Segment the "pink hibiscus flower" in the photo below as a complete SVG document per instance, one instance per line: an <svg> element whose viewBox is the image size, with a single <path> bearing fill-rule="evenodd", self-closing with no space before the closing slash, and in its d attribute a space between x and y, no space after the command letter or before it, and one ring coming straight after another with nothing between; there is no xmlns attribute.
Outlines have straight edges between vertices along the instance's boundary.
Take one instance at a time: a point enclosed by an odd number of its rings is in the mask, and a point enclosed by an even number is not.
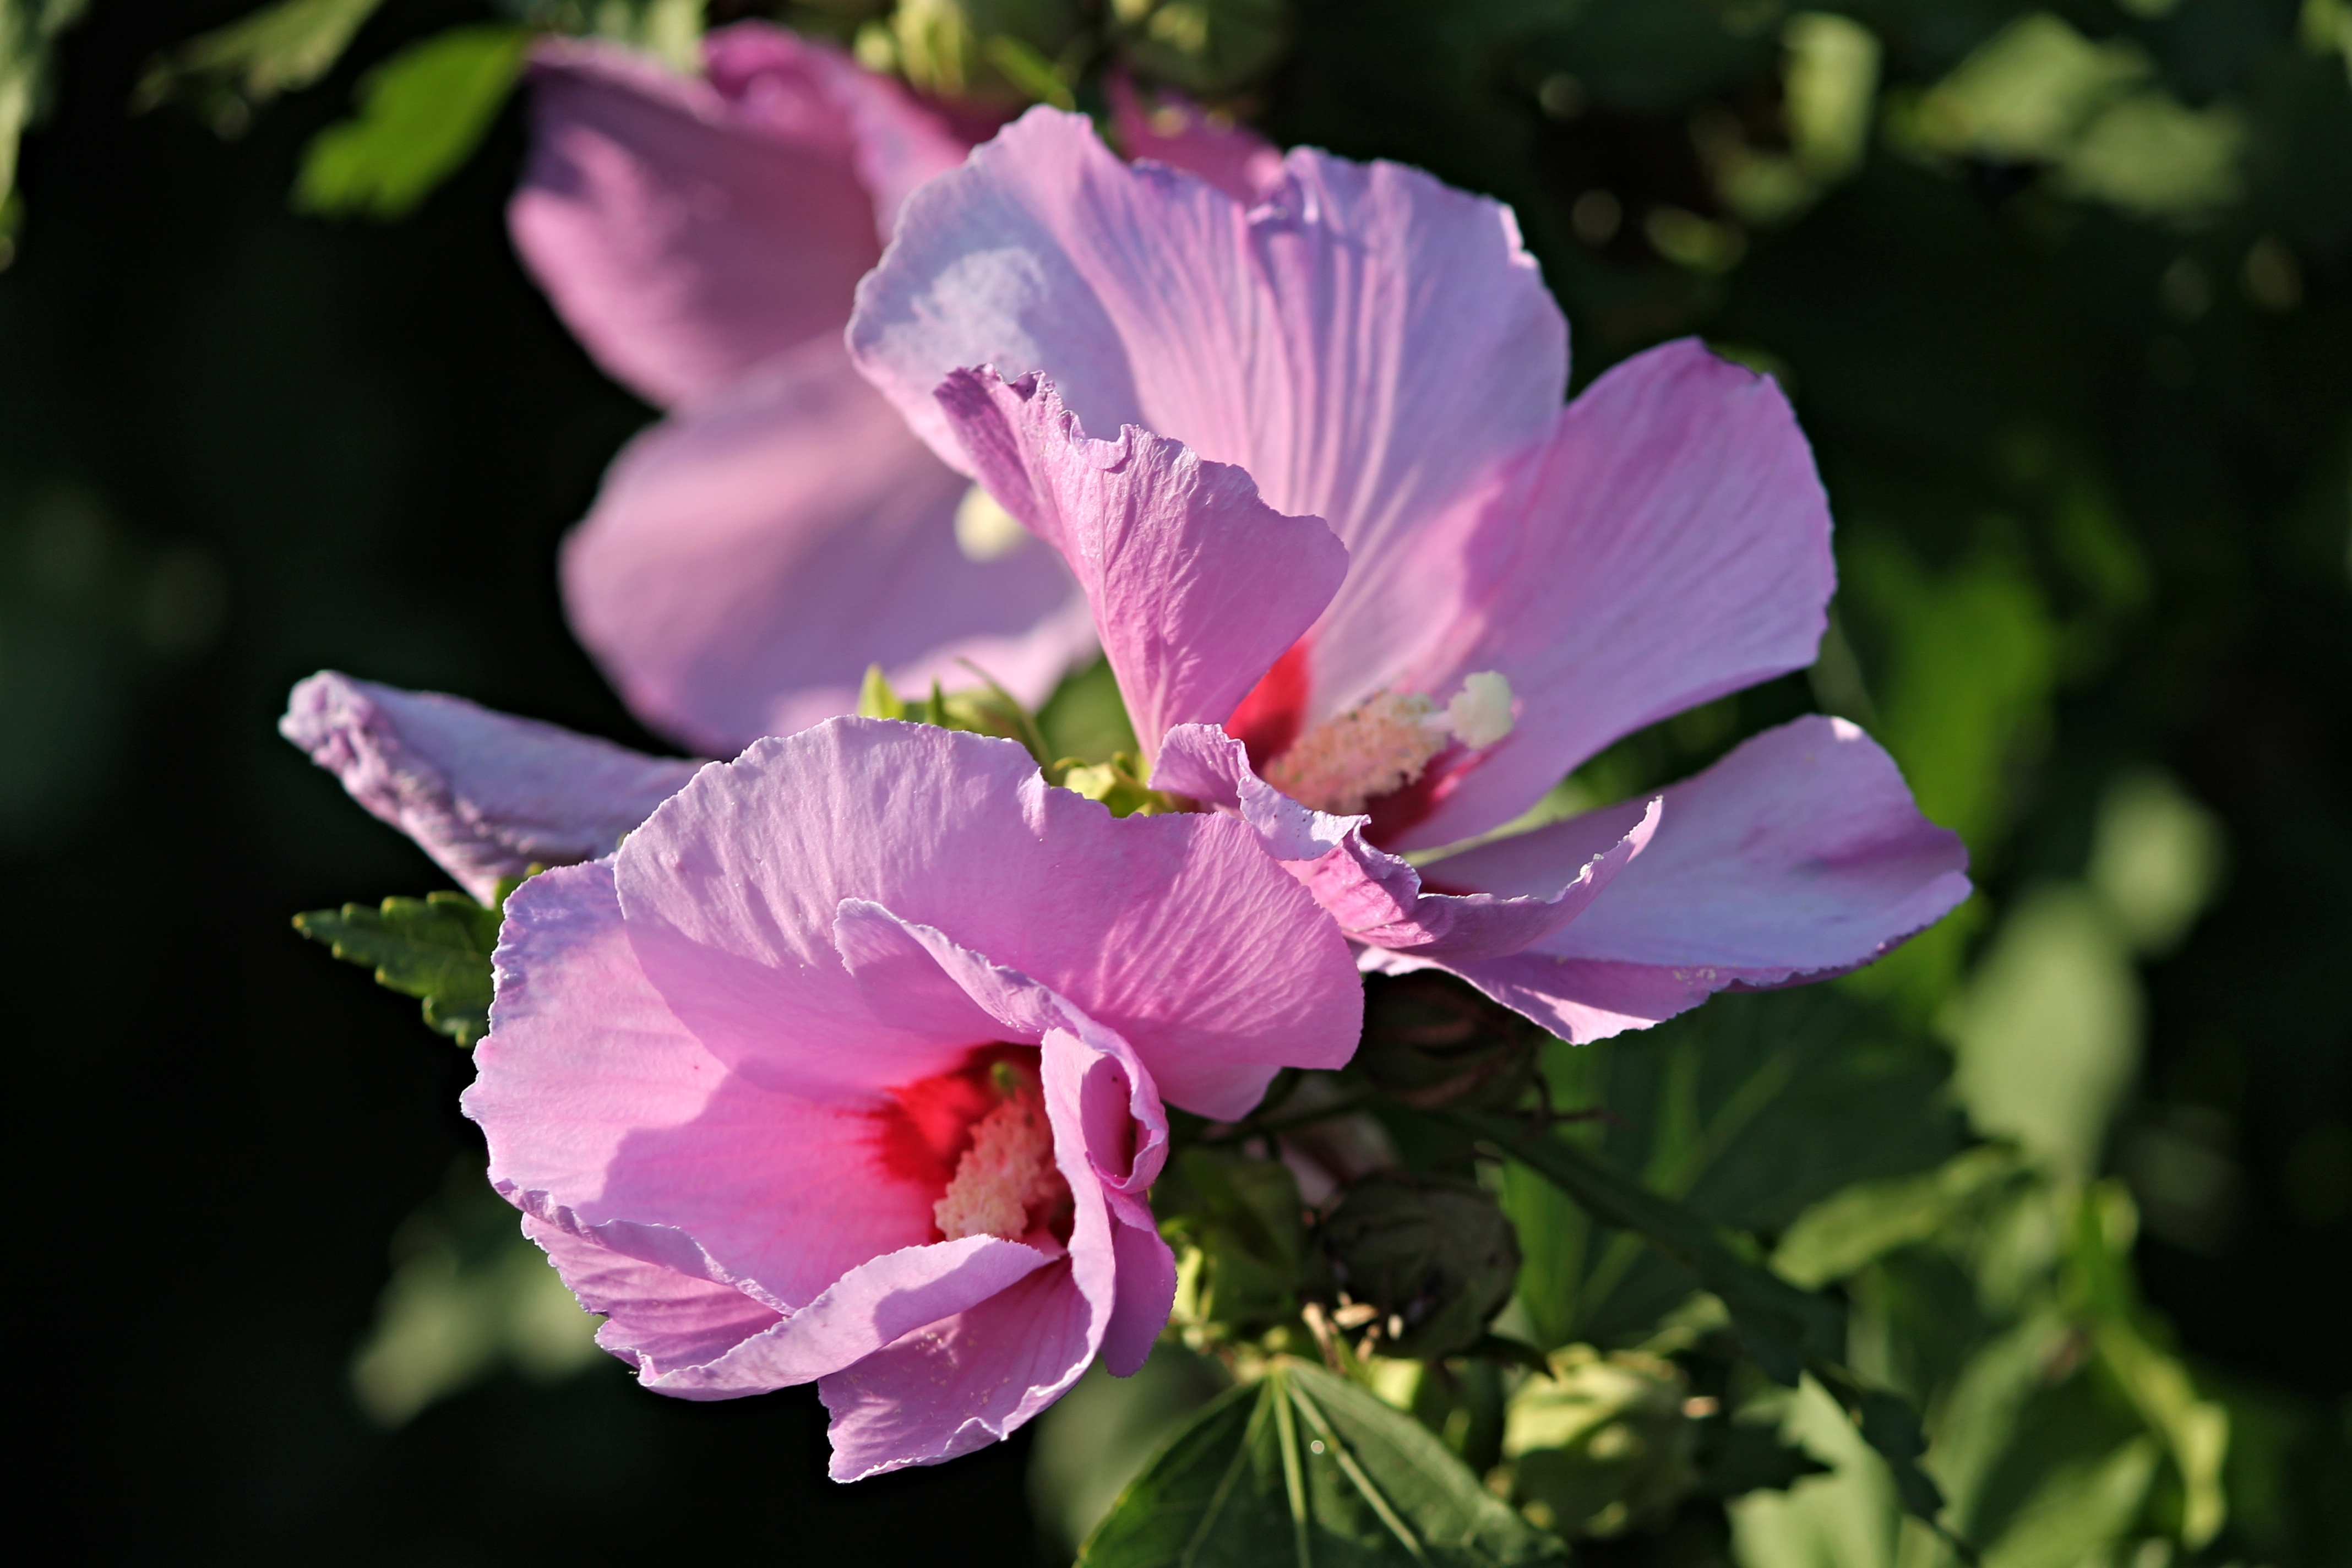
<svg viewBox="0 0 2352 1568"><path fill-rule="evenodd" d="M1636 355L1565 406L1567 329L1504 208L1402 167L1292 151L1278 187L1254 204L1173 169L1122 165L1077 117L1036 109L911 200L883 263L860 284L851 353L942 460L972 476L1072 563L1161 787L1242 815L1319 896L1375 970L1446 967L1572 1041L1650 1025L1731 985L1776 985L1858 967L1939 918L1969 893L1959 840L1922 819L1890 758L1851 723L1814 717L1766 732L1672 790L1421 864L1397 858L1492 833L1613 739L1693 705L1811 662L1833 586L1828 509L1806 445L1777 385L1686 341ZM1043 370L1008 385L985 365Z"/></svg>
<svg viewBox="0 0 2352 1568"><path fill-rule="evenodd" d="M832 1413L833 1475L844 1480L950 1458L1002 1437L1058 1397L1098 1353L1121 1375L1141 1365L1171 1308L1175 1271L1144 1197L1166 1154L1165 1100L1213 1118L1246 1112L1280 1066L1336 1067L1353 1050L1360 1026L1360 986L1339 931L1237 820L1205 816L1114 818L1101 805L1050 786L1012 742L884 721L837 719L703 769L607 858L537 876L512 896L497 956L498 994L465 1108L488 1134L491 1176L587 1308L608 1315L598 1339L655 1390L697 1400L733 1397L814 1381Z"/></svg>
<svg viewBox="0 0 2352 1568"><path fill-rule="evenodd" d="M564 320L607 373L671 414L618 458L590 515L565 544L561 571L572 626L640 717L693 748L718 756L853 708L859 676L877 661L903 689L969 681L969 659L1033 706L1095 647L1088 618L1062 566L909 435L897 413L850 368L841 342L856 279L877 260L908 193L964 158L971 131L833 48L762 23L740 23L709 34L699 79L613 45L551 41L533 55L534 149L509 215L515 246ZM1267 174L1273 153L1249 132L1218 129L1179 103L1150 108L1121 89L1119 121L1138 155L1186 163L1239 191Z"/></svg>

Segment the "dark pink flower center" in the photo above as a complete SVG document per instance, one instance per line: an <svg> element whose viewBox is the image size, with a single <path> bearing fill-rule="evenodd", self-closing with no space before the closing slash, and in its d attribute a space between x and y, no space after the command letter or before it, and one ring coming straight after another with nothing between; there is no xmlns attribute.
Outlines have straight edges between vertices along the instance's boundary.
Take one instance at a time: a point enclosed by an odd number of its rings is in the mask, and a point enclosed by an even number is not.
<svg viewBox="0 0 2352 1568"><path fill-rule="evenodd" d="M875 1113L878 1151L886 1171L938 1195L933 1206L935 1240L952 1240L982 1233L1016 1241L1042 1234L1066 1244L1071 1220L1071 1194L1053 1161L1053 1136L1039 1082L1040 1051L1034 1047L998 1042L974 1047L956 1068L890 1089L888 1105Z"/></svg>

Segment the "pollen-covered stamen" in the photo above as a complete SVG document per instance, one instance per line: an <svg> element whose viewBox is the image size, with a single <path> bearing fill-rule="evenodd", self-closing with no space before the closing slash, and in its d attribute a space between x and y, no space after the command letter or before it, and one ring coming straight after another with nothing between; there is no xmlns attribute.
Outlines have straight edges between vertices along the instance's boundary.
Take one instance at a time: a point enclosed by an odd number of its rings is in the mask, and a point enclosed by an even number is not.
<svg viewBox="0 0 2352 1568"><path fill-rule="evenodd" d="M1264 770L1266 781L1304 805L1339 815L1360 814L1370 802L1415 782L1432 760L1455 742L1474 751L1500 742L1513 729L1512 695L1507 678L1491 671L1471 674L1443 710L1428 696L1382 690L1351 710L1313 726Z"/></svg>
<svg viewBox="0 0 2352 1568"><path fill-rule="evenodd" d="M1068 1188L1055 1165L1052 1131L1036 1083L1010 1063L999 1062L991 1071L991 1080L1004 1098L971 1127L971 1140L934 1212L934 1221L947 1241L982 1234L1019 1241L1066 1198Z"/></svg>

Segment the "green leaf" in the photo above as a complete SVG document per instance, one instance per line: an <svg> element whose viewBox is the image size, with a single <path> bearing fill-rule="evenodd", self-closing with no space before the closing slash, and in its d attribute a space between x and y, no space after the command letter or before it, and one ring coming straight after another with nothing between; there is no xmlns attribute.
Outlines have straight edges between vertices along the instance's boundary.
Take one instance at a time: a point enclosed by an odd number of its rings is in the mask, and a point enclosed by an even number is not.
<svg viewBox="0 0 2352 1568"><path fill-rule="evenodd" d="M1723 1300L1746 1351L1773 1380L1794 1386L1810 1358L1836 1359L1843 1352L1844 1313L1837 1302L1799 1289L1734 1250L1714 1225L1687 1207L1654 1193L1586 1150L1555 1137L1522 1118L1496 1112L1449 1111L1447 1117L1559 1186L1598 1221L1641 1237L1696 1276L1700 1284Z"/></svg>
<svg viewBox="0 0 2352 1568"><path fill-rule="evenodd" d="M297 209L322 215L358 215L388 221L406 215L466 160L487 132L520 74L532 31L515 26L486 24L450 28L403 49L361 80L356 115L320 132L308 147L292 197Z"/></svg>
<svg viewBox="0 0 2352 1568"><path fill-rule="evenodd" d="M1449 1117L1560 1186L1598 1221L1638 1236L1682 1266L1724 1303L1745 1352L1773 1380L1793 1387L1809 1369L1838 1400L1867 1441L1887 1462L1905 1509L1934 1526L1943 1507L1940 1493L1916 1462L1927 1447L1916 1414L1895 1394L1865 1386L1843 1368L1845 1314L1839 1301L1798 1288L1742 1254L1707 1220L1691 1209L1649 1190L1603 1160L1516 1117L1490 1112L1451 1111Z"/></svg>
<svg viewBox="0 0 2352 1568"><path fill-rule="evenodd" d="M1204 1407L1129 1488L1078 1554L1081 1568L1365 1568L1381 1563L1481 1568L1565 1561L1564 1548L1503 1503L1426 1428L1363 1389L1314 1365L1283 1358L1255 1385L1237 1388Z"/></svg>
<svg viewBox="0 0 2352 1568"><path fill-rule="evenodd" d="M347 903L339 910L314 910L294 916L294 928L304 936L329 945L336 957L373 970L378 984L420 999L426 1026L469 1047L486 1033L493 984L490 957L502 920L499 907L486 907L457 892L436 891L424 899L387 898L376 908Z"/></svg>
<svg viewBox="0 0 2352 1568"><path fill-rule="evenodd" d="M1855 1184L1807 1210L1783 1236L1771 1258L1774 1270L1799 1286L1814 1289L1848 1277L1885 1254L1933 1237L1981 1198L2019 1173L2021 1165L2014 1149L1995 1143L1967 1151L1936 1171L1922 1175Z"/></svg>
<svg viewBox="0 0 2352 1568"><path fill-rule="evenodd" d="M1540 1062L1553 1107L1601 1114L1553 1129L1552 1139L1589 1149L1713 1223L1767 1237L1789 1227L1809 1208L1852 1184L1929 1171L1960 1149L1965 1129L1940 1092L1951 1068L1947 1049L1884 1006L1818 987L1801 992L1723 996L1636 1039L1580 1047L1548 1044ZM1633 1237L1591 1223L1545 1184L1507 1172L1506 1198L1529 1258L1519 1289L1540 1343L1611 1342L1641 1333L1689 1292L1688 1276Z"/></svg>
<svg viewBox="0 0 2352 1568"><path fill-rule="evenodd" d="M1182 1247L1176 1318L1243 1334L1289 1320L1297 1311L1297 1277L1305 1248L1302 1206L1295 1176L1280 1162L1251 1158L1228 1150L1195 1147L1179 1155L1155 1188L1153 1197L1166 1234Z"/></svg>
<svg viewBox="0 0 2352 1568"><path fill-rule="evenodd" d="M14 0L0 8L0 270L12 259L12 241L21 209L15 194L14 182L18 139L26 126L41 116L47 103L52 50L57 37L86 11L87 0Z"/></svg>
<svg viewBox="0 0 2352 1568"><path fill-rule="evenodd" d="M223 134L236 135L249 120L251 110L282 93L310 86L331 68L383 0L283 0L196 37L150 61L132 94L131 111L143 112L173 100L193 100Z"/></svg>

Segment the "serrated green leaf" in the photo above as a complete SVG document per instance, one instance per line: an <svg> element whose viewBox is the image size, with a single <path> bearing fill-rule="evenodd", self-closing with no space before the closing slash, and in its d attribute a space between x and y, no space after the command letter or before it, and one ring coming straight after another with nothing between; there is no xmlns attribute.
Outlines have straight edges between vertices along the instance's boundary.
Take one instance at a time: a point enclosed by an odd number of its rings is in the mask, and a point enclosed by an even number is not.
<svg viewBox="0 0 2352 1568"><path fill-rule="evenodd" d="M501 919L499 908L486 907L457 892L437 891L424 899L387 898L376 908L348 903L337 910L312 910L293 917L297 931L329 946L337 958L373 970L378 984L420 999L426 1026L469 1047L487 1032L493 982L490 955L496 944Z"/></svg>
<svg viewBox="0 0 2352 1568"><path fill-rule="evenodd" d="M226 134L240 130L249 110L283 93L307 88L331 69L361 26L380 6L383 0L281 0L183 44L149 62L131 97L132 112L142 112L174 99L194 100Z"/></svg>
<svg viewBox="0 0 2352 1568"><path fill-rule="evenodd" d="M519 26L487 24L453 27L404 48L361 80L357 115L321 131L307 148L291 199L298 209L321 215L355 215L390 221L406 215L465 162L489 127L520 72L532 32Z"/></svg>
<svg viewBox="0 0 2352 1568"><path fill-rule="evenodd" d="M1308 1363L1283 1359L1257 1384L1234 1390L1202 1409L1136 1479L1079 1552L1080 1568L1359 1568L1391 1563L1487 1568L1565 1561L1564 1548L1499 1500L1426 1428L1357 1385Z"/></svg>

